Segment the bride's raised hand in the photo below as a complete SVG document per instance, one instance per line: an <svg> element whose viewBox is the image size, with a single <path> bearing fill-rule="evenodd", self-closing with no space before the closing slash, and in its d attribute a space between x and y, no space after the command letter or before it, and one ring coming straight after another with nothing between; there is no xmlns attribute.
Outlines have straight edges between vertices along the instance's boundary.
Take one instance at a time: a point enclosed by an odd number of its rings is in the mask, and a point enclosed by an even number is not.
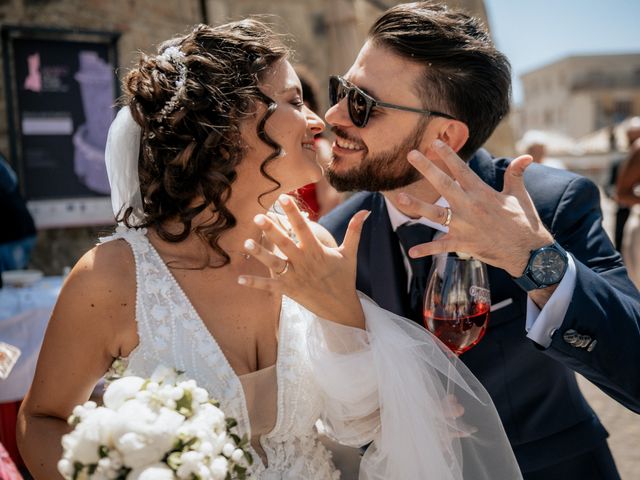
<svg viewBox="0 0 640 480"><path fill-rule="evenodd" d="M342 246L329 246L320 241L291 198L282 194L279 201L298 242L288 235L283 228L266 215L260 214L254 220L266 237L280 252L276 254L252 240L247 240L244 245L245 250L269 268L271 272L271 278L243 275L237 280L241 285L286 295L320 317L350 326L364 327L364 317L355 287L357 250L363 223L368 215L368 211L361 211L352 216Z"/></svg>

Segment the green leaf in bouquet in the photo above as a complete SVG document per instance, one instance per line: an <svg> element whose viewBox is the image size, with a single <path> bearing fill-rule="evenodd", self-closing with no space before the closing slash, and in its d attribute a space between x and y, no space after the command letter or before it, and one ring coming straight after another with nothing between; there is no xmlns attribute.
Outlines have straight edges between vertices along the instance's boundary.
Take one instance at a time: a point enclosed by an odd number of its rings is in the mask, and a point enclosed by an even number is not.
<svg viewBox="0 0 640 480"><path fill-rule="evenodd" d="M75 415L71 415L68 419L67 423L71 426L75 428L81 421L81 419L80 417Z"/></svg>
<svg viewBox="0 0 640 480"><path fill-rule="evenodd" d="M184 443L183 450L189 449L192 446L198 441L198 438L196 437L191 437L185 442Z"/></svg>
<svg viewBox="0 0 640 480"><path fill-rule="evenodd" d="M128 476L132 469L127 467L122 466L119 471L118 469L116 480L127 480L127 476Z"/></svg>
<svg viewBox="0 0 640 480"><path fill-rule="evenodd" d="M165 461L168 466L175 471L176 470L178 469L181 464L181 452L171 452L173 453L169 454Z"/></svg>
<svg viewBox="0 0 640 480"><path fill-rule="evenodd" d="M226 420L226 424L227 430L229 430L237 426L238 423L236 419L232 417L228 417L224 420Z"/></svg>
<svg viewBox="0 0 640 480"><path fill-rule="evenodd" d="M236 477L231 477L231 475L229 471L227 474L227 478L231 479L235 478L235 480L246 480L247 476L247 469L248 468L237 465L233 468Z"/></svg>
<svg viewBox="0 0 640 480"><path fill-rule="evenodd" d="M73 464L74 468L74 472L72 478L74 480L76 480L84 467L84 466L81 462L77 461L76 460Z"/></svg>
<svg viewBox="0 0 640 480"><path fill-rule="evenodd" d="M99 457L102 458L108 457L109 453L109 449L105 445L101 445L100 447L99 445L98 451Z"/></svg>
<svg viewBox="0 0 640 480"><path fill-rule="evenodd" d="M193 399L191 391L185 390L183 395L176 403L176 411L181 414L188 418L192 415L192 401Z"/></svg>

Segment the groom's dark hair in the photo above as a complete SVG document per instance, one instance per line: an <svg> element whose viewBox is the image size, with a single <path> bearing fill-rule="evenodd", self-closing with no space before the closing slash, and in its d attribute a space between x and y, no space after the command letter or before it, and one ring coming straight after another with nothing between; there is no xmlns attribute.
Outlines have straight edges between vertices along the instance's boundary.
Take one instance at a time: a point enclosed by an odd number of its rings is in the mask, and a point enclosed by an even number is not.
<svg viewBox="0 0 640 480"><path fill-rule="evenodd" d="M460 156L465 159L471 156L486 141L509 110L511 86L511 69L507 58L495 48L486 29L481 21L461 11L428 2L418 2L398 5L387 10L376 22L369 31L369 39L376 45L385 47L401 57L424 66L424 77L417 87L426 108L446 112L465 123L469 129L469 139L459 152Z"/></svg>

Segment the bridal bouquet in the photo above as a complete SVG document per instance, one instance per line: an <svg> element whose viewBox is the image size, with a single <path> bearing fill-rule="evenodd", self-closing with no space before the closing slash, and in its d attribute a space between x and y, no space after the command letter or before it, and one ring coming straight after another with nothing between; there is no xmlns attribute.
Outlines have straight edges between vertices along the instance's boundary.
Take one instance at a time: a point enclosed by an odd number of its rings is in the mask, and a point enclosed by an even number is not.
<svg viewBox="0 0 640 480"><path fill-rule="evenodd" d="M58 470L66 480L171 480L178 479L201 480L241 480L247 478L247 468L252 462L246 437L241 439L231 431L236 424L234 419L227 417L210 398L206 390L197 386L196 382L185 378L174 370L159 366L149 379L126 375L110 383L104 394L104 406L97 406L95 402L89 401L75 408L68 421L75 429L62 437L63 456L58 465Z"/></svg>

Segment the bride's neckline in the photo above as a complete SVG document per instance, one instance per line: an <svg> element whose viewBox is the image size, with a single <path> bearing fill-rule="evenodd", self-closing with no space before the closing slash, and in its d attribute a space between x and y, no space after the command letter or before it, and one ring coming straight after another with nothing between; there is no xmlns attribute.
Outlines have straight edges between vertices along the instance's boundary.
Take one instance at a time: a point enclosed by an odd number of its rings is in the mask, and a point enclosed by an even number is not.
<svg viewBox="0 0 640 480"><path fill-rule="evenodd" d="M278 327L276 355L276 362L269 366L239 375L231 365L225 353L218 343L215 337L207 326L182 287L173 274L156 248L146 235L143 235L144 240L149 245L150 249L157 258L164 269L164 274L166 274L187 306L191 314L193 321L197 323L199 327L205 331L216 349L220 352L221 356L225 363L227 368L232 372L235 377L239 379L242 377L262 372L270 368L277 368L279 360L281 357L281 346L283 315L282 299L280 303L280 311L278 315Z"/></svg>

